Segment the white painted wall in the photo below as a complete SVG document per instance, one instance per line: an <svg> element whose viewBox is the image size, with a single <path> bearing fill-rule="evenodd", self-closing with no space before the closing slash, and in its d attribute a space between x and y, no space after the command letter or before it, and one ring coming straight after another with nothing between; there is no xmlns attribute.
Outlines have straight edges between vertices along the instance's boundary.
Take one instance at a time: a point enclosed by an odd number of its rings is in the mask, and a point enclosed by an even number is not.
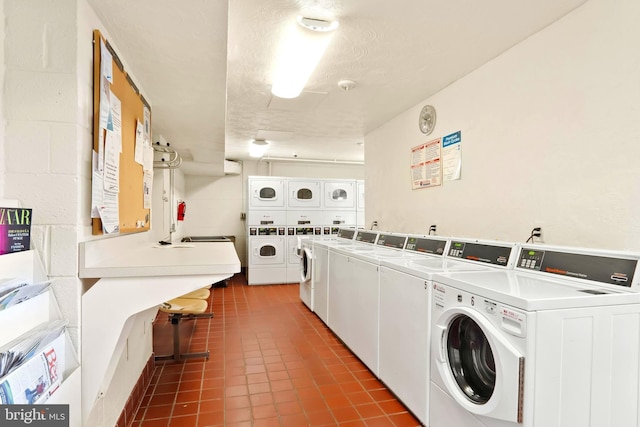
<svg viewBox="0 0 640 427"><path fill-rule="evenodd" d="M360 165L350 165L314 163L271 162L261 161L245 161L242 165L242 174L220 177L198 176L185 176L185 197L188 206L185 221L185 235L232 235L236 237L236 249L242 265L246 267L246 223L241 218L241 214L246 212L246 196L247 176L264 175L291 177L328 178L362 179L364 175L364 167Z"/></svg>
<svg viewBox="0 0 640 427"><path fill-rule="evenodd" d="M533 226L542 226L545 243L562 245L640 250L640 143L640 50L636 47L640 36L640 4L635 0L621 0L614 3L603 0L590 0L580 8L367 135L365 140L367 196L366 201L366 220L377 219L381 229L426 233L430 224L438 224L438 234L518 241L526 240ZM410 147L462 130L462 180L446 182L440 187L412 191L410 179ZM425 103L435 105L438 117L434 133L427 137L420 134L417 125L418 112Z"/></svg>
<svg viewBox="0 0 640 427"><path fill-rule="evenodd" d="M254 172L248 175L255 175L292 177L315 178L344 179L364 179L364 165L343 164L294 162L274 162L261 161L259 162L245 162L250 164L245 168L255 167Z"/></svg>

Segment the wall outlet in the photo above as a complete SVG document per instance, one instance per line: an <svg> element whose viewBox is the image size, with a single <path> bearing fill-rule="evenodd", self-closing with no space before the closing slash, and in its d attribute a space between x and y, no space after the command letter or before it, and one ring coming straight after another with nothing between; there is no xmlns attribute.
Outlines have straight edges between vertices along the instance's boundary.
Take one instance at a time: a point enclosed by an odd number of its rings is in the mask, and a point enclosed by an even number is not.
<svg viewBox="0 0 640 427"><path fill-rule="evenodd" d="M541 225L537 225L533 227L532 226L533 239L534 242L542 242L544 241L543 228Z"/></svg>

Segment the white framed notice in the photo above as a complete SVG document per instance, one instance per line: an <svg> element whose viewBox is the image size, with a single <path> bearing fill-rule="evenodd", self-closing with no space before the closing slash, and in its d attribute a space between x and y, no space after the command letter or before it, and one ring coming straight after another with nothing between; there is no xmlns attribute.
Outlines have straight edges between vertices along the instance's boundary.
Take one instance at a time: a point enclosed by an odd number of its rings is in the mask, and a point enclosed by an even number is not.
<svg viewBox="0 0 640 427"><path fill-rule="evenodd" d="M458 131L443 137L442 142L443 172L443 181L460 180L461 174L461 131Z"/></svg>
<svg viewBox="0 0 640 427"><path fill-rule="evenodd" d="M441 150L441 139L439 138L411 148L411 171L412 189L428 188L442 185Z"/></svg>

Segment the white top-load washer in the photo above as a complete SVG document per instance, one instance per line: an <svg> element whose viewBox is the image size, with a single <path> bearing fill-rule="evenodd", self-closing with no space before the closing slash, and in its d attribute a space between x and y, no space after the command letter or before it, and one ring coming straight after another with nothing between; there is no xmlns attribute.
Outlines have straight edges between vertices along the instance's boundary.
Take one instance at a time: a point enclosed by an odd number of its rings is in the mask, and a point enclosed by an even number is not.
<svg viewBox="0 0 640 427"><path fill-rule="evenodd" d="M355 241L369 241L370 245L334 246L329 249L329 326L341 339L369 368L374 374L378 375L378 341L379 297L379 261L386 257L401 257L405 255L403 251L407 236L403 234L359 230L355 237ZM372 238L377 234L377 239Z"/></svg>
<svg viewBox="0 0 640 427"><path fill-rule="evenodd" d="M637 427L640 415L640 290L639 254L534 245L523 245L514 271L442 273L435 276L432 303L432 343L429 427L601 427Z"/></svg>
<svg viewBox="0 0 640 427"><path fill-rule="evenodd" d="M427 424L428 417L430 309L432 281L435 273L449 271L488 271L512 268L517 254L516 243L449 238L433 236L409 236L404 252L411 253L414 257L383 258L380 262L379 377L403 402L423 424Z"/></svg>
<svg viewBox="0 0 640 427"><path fill-rule="evenodd" d="M327 324L342 341L375 373L377 369L377 288L378 274L376 265L362 261L352 255L355 248L370 248L370 252L374 252L374 247L379 235L378 231L362 230L357 230L353 245L335 245L329 246L328 305L328 320ZM368 283L373 280L375 284ZM391 249L382 249L388 251Z"/></svg>
<svg viewBox="0 0 640 427"><path fill-rule="evenodd" d="M310 259L307 260L307 265L311 265L311 281L309 291L313 296L313 310L325 324L328 323L328 270L329 260L328 249L330 245L345 245L354 244L353 239L357 230L354 228L339 228L335 234L329 233L323 234L322 238L314 238L311 242L312 250ZM301 258L301 265L306 261ZM303 252L303 256L306 256L307 252Z"/></svg>

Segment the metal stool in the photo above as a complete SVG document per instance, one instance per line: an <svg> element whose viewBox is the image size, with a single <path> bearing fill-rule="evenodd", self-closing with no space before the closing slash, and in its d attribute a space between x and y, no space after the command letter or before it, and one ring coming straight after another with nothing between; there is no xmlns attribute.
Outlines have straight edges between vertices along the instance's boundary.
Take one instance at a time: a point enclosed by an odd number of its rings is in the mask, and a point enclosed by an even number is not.
<svg viewBox="0 0 640 427"><path fill-rule="evenodd" d="M153 358L157 361L164 360L172 360L179 361L183 359L201 357L209 358L209 351L204 352L186 353L181 353L180 346L180 324L183 319L191 320L197 318L212 318L214 313L206 313L208 305L207 301L203 299L186 298L180 297L171 300L162 304L159 310L169 314L169 319L173 327L173 354L156 356Z"/></svg>

